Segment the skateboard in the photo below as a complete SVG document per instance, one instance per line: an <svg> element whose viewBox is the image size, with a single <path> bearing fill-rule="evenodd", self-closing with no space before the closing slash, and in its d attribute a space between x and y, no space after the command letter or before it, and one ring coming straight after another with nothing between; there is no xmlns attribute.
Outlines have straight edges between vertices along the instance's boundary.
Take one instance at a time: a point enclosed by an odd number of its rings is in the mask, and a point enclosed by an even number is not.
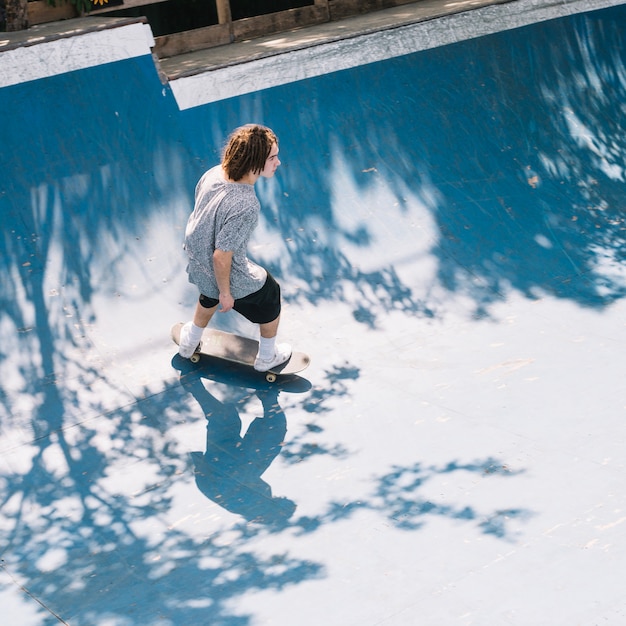
<svg viewBox="0 0 626 626"><path fill-rule="evenodd" d="M258 341L231 333L210 328L206 328L203 332L201 342L190 359L194 363L198 363L202 354L208 356L247 366L253 367L258 350ZM265 379L271 383L275 382L279 375L286 375L295 374L307 368L310 362L310 357L303 352L293 352L289 360L266 372L259 372L265 375ZM172 327L171 334L173 340L178 346L180 339L180 334L183 323L179 322Z"/></svg>

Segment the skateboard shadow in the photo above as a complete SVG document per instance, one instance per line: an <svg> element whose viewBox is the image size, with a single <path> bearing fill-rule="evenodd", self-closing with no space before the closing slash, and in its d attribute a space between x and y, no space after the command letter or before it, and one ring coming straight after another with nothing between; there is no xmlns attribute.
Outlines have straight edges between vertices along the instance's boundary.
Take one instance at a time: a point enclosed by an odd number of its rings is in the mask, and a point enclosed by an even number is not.
<svg viewBox="0 0 626 626"><path fill-rule="evenodd" d="M194 364L176 354L172 359L172 367L180 372L181 376L194 371L204 378L223 384L254 389L260 391L274 389L281 391L293 393L304 393L310 390L312 386L310 381L296 374L284 375L279 375L275 383L267 382L263 373L257 372L251 367L230 362L219 358L202 355L198 363Z"/></svg>
<svg viewBox="0 0 626 626"><path fill-rule="evenodd" d="M267 384L267 389L255 390L263 406L263 416L255 418L246 431L242 434L242 423L236 403L220 401L208 391L202 381L205 372L192 365L192 370L180 376L180 384L199 404L207 421L205 451L191 451L195 482L200 492L209 499L228 511L243 516L247 521L280 527L287 523L296 510L296 503L285 497L274 497L270 485L261 477L281 451L287 430L286 417L278 402L279 386Z"/></svg>

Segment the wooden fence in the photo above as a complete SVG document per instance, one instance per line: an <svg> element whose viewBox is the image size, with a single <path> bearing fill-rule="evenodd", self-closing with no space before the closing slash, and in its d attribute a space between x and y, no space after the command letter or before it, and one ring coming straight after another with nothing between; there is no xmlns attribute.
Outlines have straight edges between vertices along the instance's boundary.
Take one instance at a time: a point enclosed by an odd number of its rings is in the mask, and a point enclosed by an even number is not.
<svg viewBox="0 0 626 626"><path fill-rule="evenodd" d="M415 2L415 0L310 0L307 6L274 12L244 19L232 19L231 0L204 0L210 3L214 3L217 15L217 23L212 25L155 37L155 52L161 59L185 53L312 25L324 23L355 15ZM44 2L29 2L29 17L31 25L48 21L70 17L73 5L57 0L57 8L53 9ZM123 0L123 4L109 7L98 4L92 14L103 15L116 11L166 2L169 0ZM35 4L43 6L43 18L34 15ZM59 11L66 11L62 16Z"/></svg>

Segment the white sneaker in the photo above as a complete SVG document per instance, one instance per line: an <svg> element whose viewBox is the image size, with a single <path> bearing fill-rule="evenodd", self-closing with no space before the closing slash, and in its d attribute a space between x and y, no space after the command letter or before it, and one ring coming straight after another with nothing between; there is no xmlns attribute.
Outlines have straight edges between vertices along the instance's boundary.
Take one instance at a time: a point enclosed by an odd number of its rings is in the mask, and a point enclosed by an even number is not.
<svg viewBox="0 0 626 626"><path fill-rule="evenodd" d="M179 351L179 355L184 358L190 358L195 352L199 345L200 344L196 342L192 344L189 337L191 329L192 322L186 322L181 328L180 332Z"/></svg>
<svg viewBox="0 0 626 626"><path fill-rule="evenodd" d="M273 358L266 360L262 359L257 355L254 365L254 369L261 372L265 372L274 368L277 366L282 364L291 358L292 348L289 344L283 343L276 345Z"/></svg>

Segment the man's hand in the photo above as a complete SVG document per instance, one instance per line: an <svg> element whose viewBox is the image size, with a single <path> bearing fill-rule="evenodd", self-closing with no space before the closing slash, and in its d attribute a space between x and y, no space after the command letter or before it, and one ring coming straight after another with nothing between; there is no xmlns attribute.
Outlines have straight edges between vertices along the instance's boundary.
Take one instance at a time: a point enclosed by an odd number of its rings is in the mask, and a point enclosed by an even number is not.
<svg viewBox="0 0 626 626"><path fill-rule="evenodd" d="M230 311L233 307L234 303L234 299L230 293L226 294L220 293L219 300L221 307L219 312L226 312Z"/></svg>
<svg viewBox="0 0 626 626"><path fill-rule="evenodd" d="M219 312L228 312L233 308L234 300L230 292L230 274L231 270L233 253L230 251L224 251L216 249L213 255L214 269L219 291L220 291L219 300L221 307Z"/></svg>

